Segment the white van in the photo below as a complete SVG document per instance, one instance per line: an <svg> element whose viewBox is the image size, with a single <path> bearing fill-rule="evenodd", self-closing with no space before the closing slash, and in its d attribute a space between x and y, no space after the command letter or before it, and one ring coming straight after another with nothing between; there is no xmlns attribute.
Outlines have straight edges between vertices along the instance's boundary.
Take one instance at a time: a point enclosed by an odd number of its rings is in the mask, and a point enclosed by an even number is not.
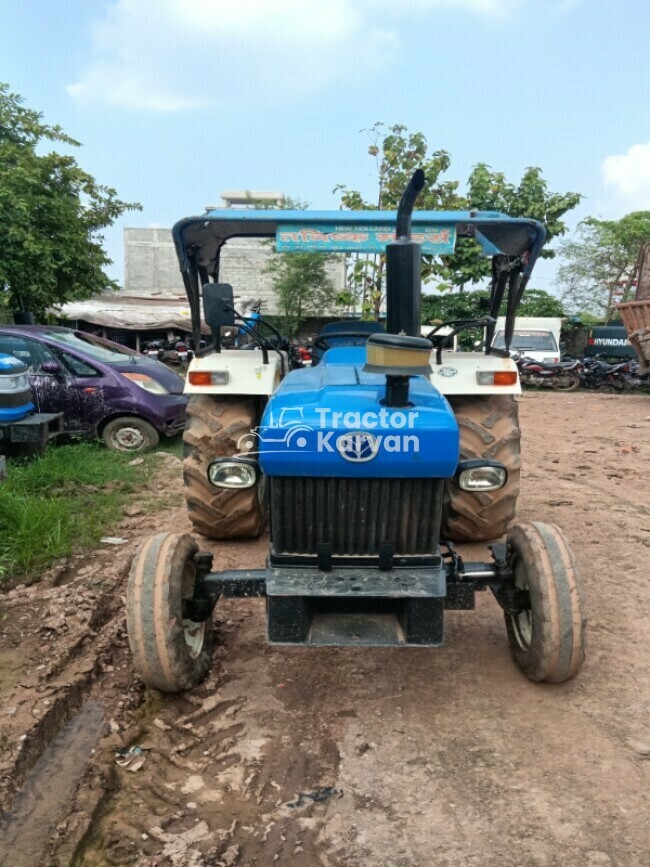
<svg viewBox="0 0 650 867"><path fill-rule="evenodd" d="M547 363L556 363L560 361L560 350L559 346L562 318L556 317L516 317L514 331L510 346L510 352L514 351L540 362ZM505 349L505 317L498 317L492 346L499 349Z"/></svg>

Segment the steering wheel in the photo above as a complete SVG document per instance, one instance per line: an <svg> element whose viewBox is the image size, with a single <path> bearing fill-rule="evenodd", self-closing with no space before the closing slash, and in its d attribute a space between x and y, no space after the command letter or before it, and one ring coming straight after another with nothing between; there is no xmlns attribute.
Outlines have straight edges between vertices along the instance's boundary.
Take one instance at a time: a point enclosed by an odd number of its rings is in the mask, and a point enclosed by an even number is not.
<svg viewBox="0 0 650 867"><path fill-rule="evenodd" d="M342 331L334 331L325 335L321 334L314 338L312 345L314 349L321 349L322 351L326 351L331 348L329 341L334 339L345 338L361 338L367 341L368 337L370 337L372 333L352 331Z"/></svg>

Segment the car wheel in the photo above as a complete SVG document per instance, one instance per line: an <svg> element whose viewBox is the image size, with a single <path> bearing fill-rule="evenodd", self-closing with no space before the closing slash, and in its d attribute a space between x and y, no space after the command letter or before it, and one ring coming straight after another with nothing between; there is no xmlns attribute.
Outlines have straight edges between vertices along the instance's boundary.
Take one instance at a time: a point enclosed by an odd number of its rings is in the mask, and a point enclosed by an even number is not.
<svg viewBox="0 0 650 867"><path fill-rule="evenodd" d="M140 418L124 416L112 420L103 428L101 436L107 448L113 451L132 453L157 446L159 442L159 435L156 429L148 422Z"/></svg>

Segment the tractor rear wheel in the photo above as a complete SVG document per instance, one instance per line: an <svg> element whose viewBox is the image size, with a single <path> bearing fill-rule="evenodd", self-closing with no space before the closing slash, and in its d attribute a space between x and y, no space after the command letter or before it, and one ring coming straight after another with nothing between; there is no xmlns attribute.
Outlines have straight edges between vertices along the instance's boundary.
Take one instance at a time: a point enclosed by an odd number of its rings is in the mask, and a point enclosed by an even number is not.
<svg viewBox="0 0 650 867"><path fill-rule="evenodd" d="M570 545L564 533L558 527L540 522L515 524L510 530L507 539L516 588L527 594L528 604L516 614L505 612L506 627L512 654L517 664L528 678L534 681L563 682L572 678L578 673L584 661L586 640L586 615L583 583Z"/></svg>
<svg viewBox="0 0 650 867"><path fill-rule="evenodd" d="M448 398L456 417L460 431L460 459L465 460L485 458L500 461L508 469L508 481L502 489L489 492L471 492L462 490L451 480L446 481L442 534L443 539L456 542L493 540L504 534L515 515L519 486L521 460L518 406L514 395L490 395L486 396L452 396Z"/></svg>
<svg viewBox="0 0 650 867"><path fill-rule="evenodd" d="M184 435L184 455L183 470L185 498L190 518L196 530L206 536L220 539L253 538L260 535L264 524L259 484L251 488L240 490L213 487L208 478L208 466L214 458L229 457L246 450L242 446L243 439L258 425L259 413L255 400L236 397L214 397L206 395L192 395L189 400Z"/></svg>
<svg viewBox="0 0 650 867"><path fill-rule="evenodd" d="M136 670L147 686L165 692L175 692L190 688L198 684L209 668L212 648L212 619L198 623L183 618L183 600L194 596L195 575L194 556L199 549L190 534L161 533L147 539L133 561L128 582L126 609L128 637Z"/></svg>

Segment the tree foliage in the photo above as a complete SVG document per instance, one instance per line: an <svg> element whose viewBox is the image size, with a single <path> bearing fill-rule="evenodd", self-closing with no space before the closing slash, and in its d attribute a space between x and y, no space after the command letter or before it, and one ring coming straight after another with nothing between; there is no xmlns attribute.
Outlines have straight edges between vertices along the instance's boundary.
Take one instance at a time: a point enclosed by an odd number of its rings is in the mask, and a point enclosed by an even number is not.
<svg viewBox="0 0 650 867"><path fill-rule="evenodd" d="M111 263L103 248L102 230L109 226L126 211L141 206L121 201L114 189L102 185L80 167L73 157L54 152L42 153L44 143L54 142L70 147L80 147L79 143L64 133L61 127L44 124L40 113L25 107L20 96L9 91L8 85L0 84L0 289L4 290L4 302L11 310L29 310L41 316L49 306L119 288L105 273L104 268Z"/></svg>
<svg viewBox="0 0 650 867"><path fill-rule="evenodd" d="M426 324L433 324L456 319L470 319L479 318L489 315L490 305L490 293L486 290L475 290L461 293L444 293L432 295L422 295L422 321ZM565 317L565 312L562 304L559 299L543 290L528 289L517 311L517 316L526 317ZM463 331L459 336L459 344L462 349L472 349L474 341L482 338L482 329ZM504 301L498 315L505 315L506 301Z"/></svg>
<svg viewBox="0 0 650 867"><path fill-rule="evenodd" d="M336 255L319 253L274 253L264 272L271 275L275 295L280 313L277 325L284 333L294 336L303 320L310 316L318 316L329 311L335 304L346 304L349 299L336 293L337 289L327 272L327 265L340 258ZM265 200L260 201L248 194L251 206L262 209L303 210L308 207L308 203L300 199L287 196L279 203L270 203ZM275 247L275 241L270 239L264 243L271 247ZM277 317L266 317L269 321Z"/></svg>
<svg viewBox="0 0 650 867"><path fill-rule="evenodd" d="M463 319L480 318L489 314L490 304L490 293L486 290L476 290L463 293L446 293L434 295L424 295L422 299L423 323L440 322L455 319ZM528 289L517 311L517 316L540 317L565 317L565 311L560 300L546 291L537 289ZM499 315L505 315L506 300L504 299Z"/></svg>
<svg viewBox="0 0 650 867"><path fill-rule="evenodd" d="M282 321L282 327L285 333L293 336L306 316L319 316L327 312L337 301L337 289L327 272L328 256L320 253L288 253L274 255L264 270L272 276L273 285Z"/></svg>
<svg viewBox="0 0 650 867"><path fill-rule="evenodd" d="M359 191L340 184L333 190L340 193L342 205L351 210L396 209L403 190L416 168L423 168L427 182L418 199L417 208L425 210L499 210L511 216L524 216L540 220L546 227L548 241L568 231L562 217L578 204L581 197L576 193L551 193L539 167L527 168L518 184L508 182L503 173L494 171L485 163L478 163L470 173L465 192L460 192L460 182L447 177L452 159L446 150L430 151L426 137L420 132L410 133L404 125L397 124L387 127L378 121L368 132L371 142L368 151L376 164L378 192L377 202L367 202ZM424 283L437 282L439 289L464 288L466 284L476 284L490 275L490 262L476 242L470 239L458 239L454 255L439 257L423 256L422 279ZM357 259L349 271L350 290L360 299L363 315L377 315L383 299L384 257L373 257L369 259ZM546 248L541 255L552 257L555 252Z"/></svg>
<svg viewBox="0 0 650 867"><path fill-rule="evenodd" d="M622 288L622 301L630 300L633 290L634 267L642 244L650 238L650 211L638 211L631 213L616 221L588 218L579 225L573 238L561 246L560 254L562 263L558 270L557 279L562 299L569 312L587 313L607 320L611 318L618 290Z"/></svg>

